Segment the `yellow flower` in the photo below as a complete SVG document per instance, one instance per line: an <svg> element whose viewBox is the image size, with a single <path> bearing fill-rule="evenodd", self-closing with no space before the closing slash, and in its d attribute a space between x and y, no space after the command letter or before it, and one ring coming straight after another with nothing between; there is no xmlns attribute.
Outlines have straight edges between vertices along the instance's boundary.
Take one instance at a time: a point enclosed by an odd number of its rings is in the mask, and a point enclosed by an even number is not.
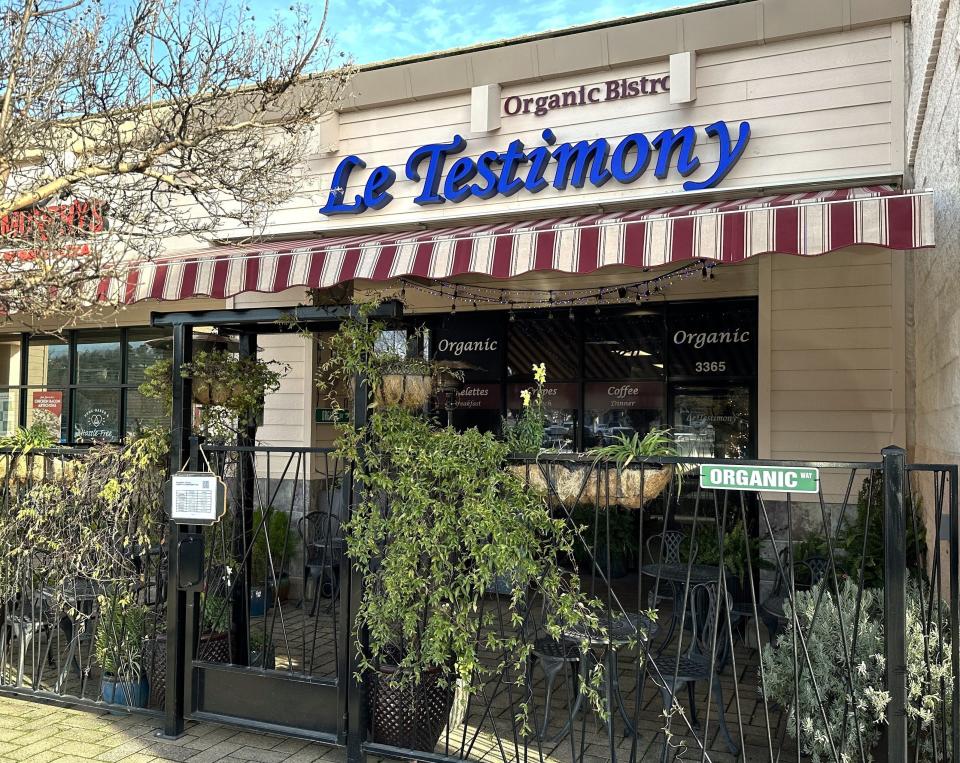
<svg viewBox="0 0 960 763"><path fill-rule="evenodd" d="M545 384L546 380L546 370L545 363L538 364L534 364L533 369L534 377L536 382L541 385Z"/></svg>
<svg viewBox="0 0 960 763"><path fill-rule="evenodd" d="M520 392L524 408L529 408L531 401L531 394L530 390L525 389Z"/></svg>

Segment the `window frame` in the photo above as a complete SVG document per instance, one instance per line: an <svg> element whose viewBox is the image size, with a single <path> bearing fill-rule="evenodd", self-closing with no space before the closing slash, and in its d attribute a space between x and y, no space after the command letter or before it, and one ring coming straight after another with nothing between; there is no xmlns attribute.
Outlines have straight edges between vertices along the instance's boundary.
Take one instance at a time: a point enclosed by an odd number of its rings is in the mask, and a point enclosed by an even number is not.
<svg viewBox="0 0 960 763"><path fill-rule="evenodd" d="M29 408L29 392L43 389L61 389L65 392L63 415L67 420L66 430L68 437L60 444L72 446L87 446L93 444L88 442L77 442L75 428L76 404L78 393L87 390L102 390L115 391L119 394L118 409L118 439L112 443L121 443L125 441L129 426L128 417L129 411L128 398L132 391L136 392L141 382L130 382L130 344L132 335L153 329L149 326L138 325L104 329L110 332L119 331L120 365L119 382L93 384L78 382L78 338L82 335L90 336L97 329L73 329L66 332L64 338L41 332L22 332L0 336L1 341L19 341L19 382L15 384L0 384L0 391L16 391L18 397L17 404L16 427L26 427ZM29 357L30 341L43 337L62 338L66 341L68 359L67 384L63 385L32 384L28 374L30 363Z"/></svg>

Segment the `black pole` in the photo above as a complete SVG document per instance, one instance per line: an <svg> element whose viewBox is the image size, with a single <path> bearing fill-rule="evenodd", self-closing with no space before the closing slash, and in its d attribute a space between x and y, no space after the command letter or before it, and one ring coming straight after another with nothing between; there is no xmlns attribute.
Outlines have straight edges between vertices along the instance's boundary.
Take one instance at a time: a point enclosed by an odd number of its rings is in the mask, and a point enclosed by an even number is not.
<svg viewBox="0 0 960 763"><path fill-rule="evenodd" d="M954 464L948 468L949 482L949 531L950 625L951 654L953 669L953 701L951 711L952 721L951 734L953 751L960 750L960 676L960 672L957 668L960 663L960 518L958 514L958 478L960 471Z"/></svg>
<svg viewBox="0 0 960 763"><path fill-rule="evenodd" d="M359 609L362 593L362 575L347 558L344 562L349 565L346 598L349 609L349 626L345 640L348 651L343 654L341 661L349 665L347 680L347 763L365 763L366 755L362 749L366 738L366 723L367 699L363 681L357 680L358 666L358 649L366 649L366 634L360 633L355 641L351 637L354 619ZM368 410L368 388L364 378L359 375L354 378L353 400L354 424L359 431L366 427ZM359 494L351 466L348 475L350 489L348 507L351 512Z"/></svg>
<svg viewBox="0 0 960 763"><path fill-rule="evenodd" d="M907 743L906 686L906 522L905 518L906 456L904 449L896 446L890 446L882 450L884 485L884 601L887 687L890 697L888 712L888 763L906 763L908 758Z"/></svg>
<svg viewBox="0 0 960 763"><path fill-rule="evenodd" d="M240 481L240 505L235 507L233 549L236 560L247 560L239 566L232 595L231 643L233 664L247 666L249 661L249 644L248 613L252 585L263 585L265 597L269 592L266 580L256 581L252 580L253 556L251 547L252 541L256 470L256 458L254 452L238 452ZM239 338L239 357L257 360L257 335L253 333L242 333ZM256 420L240 421L238 445L246 447L255 445L257 427ZM270 576L270 565L268 559L266 575Z"/></svg>
<svg viewBox="0 0 960 763"><path fill-rule="evenodd" d="M185 700L185 679L187 655L187 592L179 588L179 554L180 526L170 520L167 531L168 576L167 587L167 638L164 735L168 737L180 737L184 730ZM189 467L192 404L192 380L183 378L178 371L182 365L192 359L193 349L192 327L179 324L173 326L172 391L170 466L172 474Z"/></svg>

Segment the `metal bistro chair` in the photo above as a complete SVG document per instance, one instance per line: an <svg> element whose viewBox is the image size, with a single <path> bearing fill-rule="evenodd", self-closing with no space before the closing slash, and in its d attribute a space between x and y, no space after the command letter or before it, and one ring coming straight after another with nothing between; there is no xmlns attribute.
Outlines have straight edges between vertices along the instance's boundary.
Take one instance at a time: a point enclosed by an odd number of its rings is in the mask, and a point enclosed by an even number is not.
<svg viewBox="0 0 960 763"><path fill-rule="evenodd" d="M780 562L777 568L776 581L771 595L764 600L760 607L760 616L768 631L768 635L771 643L775 641L781 629L786 622L785 606L790 597L789 590L790 581L785 574L790 565L791 549L785 546L779 554ZM826 576L829 566L829 559L819 556L813 556L806 559L793 561L793 577L797 590L806 590L820 583ZM803 571L807 574L798 577Z"/></svg>
<svg viewBox="0 0 960 763"><path fill-rule="evenodd" d="M669 712L673 707L678 691L686 684L690 705L692 728L698 729L695 690L696 683L709 680L714 701L717 707L720 728L729 751L735 757L739 755L739 746L733 741L725 719L725 708L719 671L727 644L727 636L723 630L726 625L726 616L721 604L716 583L706 583L690 587L690 613L693 637L685 654L665 657L660 661L658 674L654 674L655 681L659 685L665 712ZM724 605L729 609L732 605L732 596L726 592Z"/></svg>
<svg viewBox="0 0 960 763"><path fill-rule="evenodd" d="M549 603L543 602L538 623L530 630L530 610L524 620L524 628L528 642L533 641L530 656L527 662L527 686L529 691L533 691L533 667L538 664L544 672L546 683L543 718L541 729L534 729L538 739L544 740L548 729L553 692L557 678L566 670L571 689L569 696L571 704L578 691L579 664L582 657L579 645L561 637L557 639L546 633L544 628L547 618Z"/></svg>
<svg viewBox="0 0 960 763"><path fill-rule="evenodd" d="M308 599L310 581L314 581L311 617L316 615L321 596L331 599L331 608L338 595L341 567L345 554L345 542L339 517L331 511L312 511L303 516L298 522L298 531L302 541L305 556L304 561L304 576L303 591L299 607Z"/></svg>

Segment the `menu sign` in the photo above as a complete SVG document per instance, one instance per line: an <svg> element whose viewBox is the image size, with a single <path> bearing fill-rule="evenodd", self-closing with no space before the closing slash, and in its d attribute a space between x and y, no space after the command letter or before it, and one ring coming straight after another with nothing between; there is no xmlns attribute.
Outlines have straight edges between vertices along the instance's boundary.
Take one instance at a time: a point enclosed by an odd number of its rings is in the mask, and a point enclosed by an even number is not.
<svg viewBox="0 0 960 763"><path fill-rule="evenodd" d="M570 410L579 408L578 394L579 390L579 385L575 383L549 383L543 386L544 407L548 410ZM508 398L507 405L508 409L516 410L522 408L522 399L520 393L523 389L534 390L534 384L510 384L508 388Z"/></svg>
<svg viewBox="0 0 960 763"><path fill-rule="evenodd" d="M433 359L440 363L447 363L462 371L466 382L500 380L502 370L504 353L503 326L502 316L485 317L479 320L473 315L447 317L436 330L433 348Z"/></svg>
<svg viewBox="0 0 960 763"><path fill-rule="evenodd" d="M659 410L663 409L664 385L659 382L638 382L634 381L624 382L606 382L590 383L585 385L585 400L587 409L596 411L615 410L632 410L636 409Z"/></svg>
<svg viewBox="0 0 960 763"><path fill-rule="evenodd" d="M62 416L63 408L63 391L36 391L32 393L32 408L36 411L44 411L58 419Z"/></svg>
<svg viewBox="0 0 960 763"><path fill-rule="evenodd" d="M494 410L499 411L501 407L501 384L467 383L448 401L447 407L451 410Z"/></svg>
<svg viewBox="0 0 960 763"><path fill-rule="evenodd" d="M668 345L669 369L672 376L707 378L722 378L755 375L757 364L757 318L755 306L730 308L729 304L720 309L705 305L692 310L672 313L669 322Z"/></svg>

